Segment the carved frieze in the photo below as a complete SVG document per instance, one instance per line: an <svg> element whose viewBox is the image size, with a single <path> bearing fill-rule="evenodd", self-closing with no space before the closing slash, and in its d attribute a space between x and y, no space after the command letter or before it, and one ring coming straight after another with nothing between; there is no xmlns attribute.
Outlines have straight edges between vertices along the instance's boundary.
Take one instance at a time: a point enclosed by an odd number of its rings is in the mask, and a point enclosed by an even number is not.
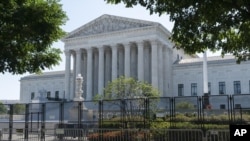
<svg viewBox="0 0 250 141"><path fill-rule="evenodd" d="M123 18L120 18L109 16L95 20L84 26L80 30L68 37L68 38L72 38L76 37L93 35L105 33L111 32L124 30L136 28L151 26L154 24L150 22L140 22L131 20L127 20Z"/></svg>

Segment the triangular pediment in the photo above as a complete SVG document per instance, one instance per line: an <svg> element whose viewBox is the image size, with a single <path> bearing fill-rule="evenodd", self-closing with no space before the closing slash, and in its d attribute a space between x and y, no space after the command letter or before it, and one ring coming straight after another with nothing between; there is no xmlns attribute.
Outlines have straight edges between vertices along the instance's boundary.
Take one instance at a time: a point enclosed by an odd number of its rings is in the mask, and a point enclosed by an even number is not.
<svg viewBox="0 0 250 141"><path fill-rule="evenodd" d="M136 28L140 28L149 26L153 26L159 23L147 21L134 19L116 16L108 15L105 14L94 20L71 32L63 39L75 38L76 37L87 36L105 33L119 31L131 29Z"/></svg>

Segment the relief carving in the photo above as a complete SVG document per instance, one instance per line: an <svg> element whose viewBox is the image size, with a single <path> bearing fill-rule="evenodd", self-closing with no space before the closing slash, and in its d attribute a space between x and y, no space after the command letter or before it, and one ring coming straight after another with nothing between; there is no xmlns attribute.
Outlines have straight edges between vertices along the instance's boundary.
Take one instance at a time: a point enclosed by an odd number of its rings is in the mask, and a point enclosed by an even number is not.
<svg viewBox="0 0 250 141"><path fill-rule="evenodd" d="M131 21L127 21L119 19L111 18L106 18L95 21L93 24L92 24L85 27L81 30L78 33L74 34L70 37L69 38L82 36L86 36L98 34L111 32L124 30L129 29L137 28L142 27L151 26L151 24L145 23L135 22Z"/></svg>

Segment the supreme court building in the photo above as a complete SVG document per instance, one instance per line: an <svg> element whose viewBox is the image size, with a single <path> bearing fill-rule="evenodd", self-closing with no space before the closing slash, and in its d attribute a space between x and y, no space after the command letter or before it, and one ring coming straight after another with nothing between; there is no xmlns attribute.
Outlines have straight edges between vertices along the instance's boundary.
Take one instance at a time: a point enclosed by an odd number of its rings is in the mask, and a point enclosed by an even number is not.
<svg viewBox="0 0 250 141"><path fill-rule="evenodd" d="M33 99L42 95L46 95L46 97L56 97L73 100L75 91L75 79L78 74L82 75L84 80L83 85L83 97L87 100L91 100L95 94L103 94L103 89L109 82L121 76L132 77L140 81L145 81L151 84L160 91L161 96L188 96L203 95L202 72L202 59L195 55L188 55L182 50L176 50L173 43L169 39L171 33L159 23L110 15L103 15L69 33L61 40L65 43L64 52L66 58L65 71L47 72L40 75L31 75L21 78L20 83L21 83L20 98L21 102L28 102ZM224 58L218 57L208 57L208 70L209 92L213 95L250 93L250 61L237 64L233 56L225 56Z"/></svg>

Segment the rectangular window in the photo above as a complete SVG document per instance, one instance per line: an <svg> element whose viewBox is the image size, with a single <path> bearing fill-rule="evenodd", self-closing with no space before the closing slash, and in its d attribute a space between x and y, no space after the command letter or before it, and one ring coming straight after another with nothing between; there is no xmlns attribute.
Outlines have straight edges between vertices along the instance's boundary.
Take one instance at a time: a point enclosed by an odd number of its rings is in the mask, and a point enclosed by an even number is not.
<svg viewBox="0 0 250 141"><path fill-rule="evenodd" d="M225 94L226 94L226 91L225 82L219 82L219 93L220 95Z"/></svg>
<svg viewBox="0 0 250 141"><path fill-rule="evenodd" d="M235 108L237 109L241 108L241 104L235 104Z"/></svg>
<svg viewBox="0 0 250 141"><path fill-rule="evenodd" d="M184 96L184 84L178 84L178 96Z"/></svg>
<svg viewBox="0 0 250 141"><path fill-rule="evenodd" d="M234 81L234 94L241 94L241 86L240 81Z"/></svg>
<svg viewBox="0 0 250 141"><path fill-rule="evenodd" d="M32 101L35 97L35 93L33 91L31 94L31 99Z"/></svg>
<svg viewBox="0 0 250 141"><path fill-rule="evenodd" d="M225 104L221 104L220 107L220 109L226 109L226 108Z"/></svg>
<svg viewBox="0 0 250 141"><path fill-rule="evenodd" d="M197 96L197 83L191 83L191 96Z"/></svg>
<svg viewBox="0 0 250 141"><path fill-rule="evenodd" d="M51 92L49 90L47 93L47 98L50 98L51 96Z"/></svg>
<svg viewBox="0 0 250 141"><path fill-rule="evenodd" d="M59 91L55 91L55 98L58 99L59 99Z"/></svg>
<svg viewBox="0 0 250 141"><path fill-rule="evenodd" d="M208 94L211 95L211 82L208 82Z"/></svg>

